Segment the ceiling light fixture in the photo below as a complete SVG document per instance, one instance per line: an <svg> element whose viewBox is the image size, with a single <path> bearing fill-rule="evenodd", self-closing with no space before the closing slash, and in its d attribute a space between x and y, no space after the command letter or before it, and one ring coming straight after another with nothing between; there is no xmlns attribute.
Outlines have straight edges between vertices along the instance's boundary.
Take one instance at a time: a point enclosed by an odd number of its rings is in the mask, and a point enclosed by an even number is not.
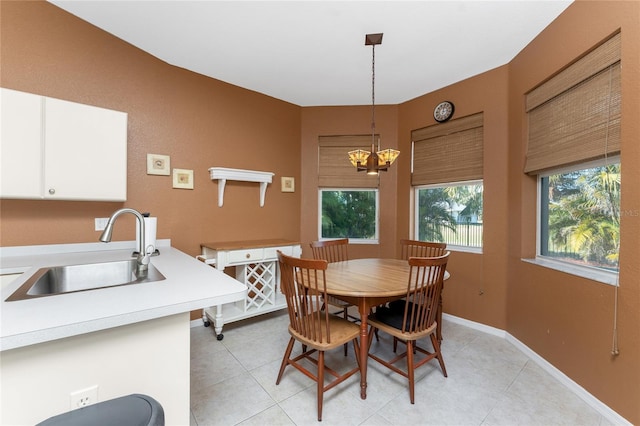
<svg viewBox="0 0 640 426"><path fill-rule="evenodd" d="M349 158L353 166L359 171L366 171L368 175L378 175L380 171L387 171L388 167L393 163L400 153L400 151L392 149L386 149L379 152L379 139L376 150L375 135L375 46L382 43L383 32L376 34L367 34L365 37L365 45L372 45L372 119L371 123L372 135L371 151L362 150L360 149L348 152Z"/></svg>

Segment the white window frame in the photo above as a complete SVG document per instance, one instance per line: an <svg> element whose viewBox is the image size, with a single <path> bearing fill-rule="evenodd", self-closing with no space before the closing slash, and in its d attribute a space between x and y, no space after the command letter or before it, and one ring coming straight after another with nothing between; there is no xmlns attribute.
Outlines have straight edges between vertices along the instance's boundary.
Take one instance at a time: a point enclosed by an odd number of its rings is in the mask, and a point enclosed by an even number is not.
<svg viewBox="0 0 640 426"><path fill-rule="evenodd" d="M595 267L589 266L577 265L547 256L541 255L542 209L541 201L542 193L542 178L556 174L604 166L608 164L620 163L620 155L615 155L603 159L585 162L570 166L555 168L538 174L537 180L536 221L536 256L534 259L526 258L521 259L522 261L533 264L589 279L603 283L616 286L618 285L619 273L616 271L610 271Z"/></svg>
<svg viewBox="0 0 640 426"><path fill-rule="evenodd" d="M412 234L414 239L419 239L418 228L416 225L419 212L418 194L419 190L424 189L440 188L456 186L464 186L481 184L483 187L483 195L484 193L484 183L482 178L477 180L453 182L413 186L412 197L413 210L411 221L411 225L413 230ZM475 253L481 254L483 252L484 238L480 247L474 247L451 244L447 243L447 249L453 251ZM484 204L484 195L483 197L483 206ZM484 228L483 230L483 236L484 234Z"/></svg>
<svg viewBox="0 0 640 426"><path fill-rule="evenodd" d="M379 244L379 223L380 213L379 192L379 188L318 188L318 240L322 241L336 239L334 238L322 238L322 192L333 192L337 191L348 192L360 191L375 192L375 201L376 205L375 220L375 238L371 239L355 238L349 237L349 244Z"/></svg>

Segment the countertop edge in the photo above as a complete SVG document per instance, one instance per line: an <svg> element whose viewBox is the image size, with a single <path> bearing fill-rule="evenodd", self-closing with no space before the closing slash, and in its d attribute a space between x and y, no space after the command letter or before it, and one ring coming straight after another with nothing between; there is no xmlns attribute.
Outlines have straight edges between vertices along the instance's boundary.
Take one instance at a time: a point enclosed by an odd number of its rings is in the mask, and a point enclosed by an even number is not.
<svg viewBox="0 0 640 426"><path fill-rule="evenodd" d="M4 351L160 318L244 299L247 291L246 286L220 271L172 247L168 239L166 244L159 245L161 255L152 258L152 262L167 279L153 283L94 290L7 303L5 298L25 281L32 271L43 263L80 260L84 262L105 257L129 257L128 251L136 242L127 242L111 245L87 243L51 247L39 246L33 251L23 248L2 248L2 265L13 269L20 268L27 272L2 289L0 336L0 351ZM10 251L17 256L6 256Z"/></svg>
<svg viewBox="0 0 640 426"><path fill-rule="evenodd" d="M45 328L27 333L0 338L0 352L38 344L66 338L133 324L179 314L212 306L217 304L230 303L244 299L246 291L241 291L224 298L216 298L204 299L189 303L184 303L174 306L157 308L150 310L129 313L107 318L103 318L59 327Z"/></svg>

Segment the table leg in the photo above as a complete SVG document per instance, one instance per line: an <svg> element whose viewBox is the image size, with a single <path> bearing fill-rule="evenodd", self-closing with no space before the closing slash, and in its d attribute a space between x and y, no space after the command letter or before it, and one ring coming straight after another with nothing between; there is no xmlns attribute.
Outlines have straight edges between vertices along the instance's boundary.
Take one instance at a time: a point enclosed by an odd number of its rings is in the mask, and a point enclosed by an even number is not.
<svg viewBox="0 0 640 426"><path fill-rule="evenodd" d="M360 362L361 384L361 399L366 399L367 377L368 346L368 328L367 319L370 309L364 301L359 304L359 312L361 320L360 325Z"/></svg>

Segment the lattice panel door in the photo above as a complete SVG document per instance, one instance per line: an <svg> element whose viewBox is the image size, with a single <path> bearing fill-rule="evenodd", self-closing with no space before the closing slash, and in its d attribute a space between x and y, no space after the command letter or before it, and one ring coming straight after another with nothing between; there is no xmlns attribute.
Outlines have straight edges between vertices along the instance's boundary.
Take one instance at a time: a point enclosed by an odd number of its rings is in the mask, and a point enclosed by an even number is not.
<svg viewBox="0 0 640 426"><path fill-rule="evenodd" d="M245 311L253 309L258 309L267 304L275 304L275 295L277 284L276 274L277 262L273 261L243 265L242 269L243 281L247 286L248 290L247 297L245 303Z"/></svg>

